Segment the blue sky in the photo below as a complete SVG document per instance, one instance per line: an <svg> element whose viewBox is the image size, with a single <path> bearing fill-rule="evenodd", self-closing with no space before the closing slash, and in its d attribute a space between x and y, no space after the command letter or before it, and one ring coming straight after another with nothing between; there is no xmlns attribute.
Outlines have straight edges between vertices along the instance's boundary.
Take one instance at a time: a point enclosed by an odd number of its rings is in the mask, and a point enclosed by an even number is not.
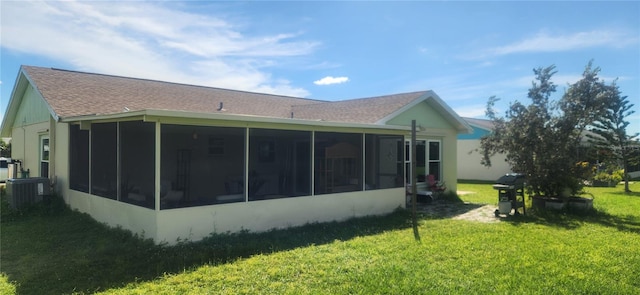
<svg viewBox="0 0 640 295"><path fill-rule="evenodd" d="M532 68L556 65L558 73L554 76L559 98L569 83L577 82L590 59L601 68L600 77L609 83L617 78L620 89L635 105L629 132L640 132L640 2L583 2L579 1L561 2L446 1L374 2L288 2L122 1L118 2L90 1L43 2L39 1L1 1L1 84L0 113L4 114L20 64L66 69L329 100L339 100L421 90L433 90L461 116L483 118L487 98L494 95L503 99L497 107L504 112L515 99L528 104L526 94L533 78Z"/></svg>

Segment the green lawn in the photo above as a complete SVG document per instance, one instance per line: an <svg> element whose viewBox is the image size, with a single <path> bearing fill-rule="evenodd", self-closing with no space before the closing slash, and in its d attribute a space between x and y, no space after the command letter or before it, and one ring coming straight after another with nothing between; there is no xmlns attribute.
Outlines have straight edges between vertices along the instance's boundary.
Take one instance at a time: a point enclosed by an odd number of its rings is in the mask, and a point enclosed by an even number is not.
<svg viewBox="0 0 640 295"><path fill-rule="evenodd" d="M480 184L462 183L458 183L457 191L472 192L469 194L465 194L461 195L462 199L467 202L483 204L497 204L498 200L498 196L497 191L493 189L492 184Z"/></svg>
<svg viewBox="0 0 640 295"><path fill-rule="evenodd" d="M640 294L640 214L640 194L626 195L618 188L591 188L597 210L594 214L538 213L491 224L424 216L420 218L420 242L415 242L408 212L399 211L387 216L357 219L341 223L312 224L304 227L259 234L244 233L216 236L199 243L184 243L174 247L158 246L120 230L109 229L94 222L85 215L69 212L55 214L43 210L2 223L0 294L39 294L86 293L102 292L108 294L464 294ZM498 196L489 184L464 184L459 184L459 190L475 192L460 197L467 202L495 204ZM630 189L640 192L640 183L634 183Z"/></svg>

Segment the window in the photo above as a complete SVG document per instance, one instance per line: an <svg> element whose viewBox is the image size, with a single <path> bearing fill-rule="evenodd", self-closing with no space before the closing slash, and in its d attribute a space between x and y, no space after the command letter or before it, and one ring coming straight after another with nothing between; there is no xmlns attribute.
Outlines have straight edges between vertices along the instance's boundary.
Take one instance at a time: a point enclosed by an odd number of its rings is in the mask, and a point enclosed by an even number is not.
<svg viewBox="0 0 640 295"><path fill-rule="evenodd" d="M314 159L315 163L315 194L323 194L354 191L359 191L363 189L362 160L362 134L349 133L315 132L315 155Z"/></svg>
<svg viewBox="0 0 640 295"><path fill-rule="evenodd" d="M402 136L377 135L367 134L365 137L365 188L366 190L402 187L403 183L404 150L403 145L403 140Z"/></svg>
<svg viewBox="0 0 640 295"><path fill-rule="evenodd" d="M305 131L276 130L264 129L250 129L249 134L249 165L248 194L249 200L257 200L311 195L311 132Z"/></svg>
<svg viewBox="0 0 640 295"><path fill-rule="evenodd" d="M429 140L429 169L428 171L430 175L434 175L435 180L442 180L441 175L441 150L440 145L441 147L441 141Z"/></svg>
<svg viewBox="0 0 640 295"><path fill-rule="evenodd" d="M42 135L44 136L40 136L40 177L49 177L49 161L50 153L49 136L47 135Z"/></svg>
<svg viewBox="0 0 640 295"><path fill-rule="evenodd" d="M405 141L405 150L406 154L405 157L405 175L407 176L406 181L408 183L412 183L411 179L417 178L418 183L426 181L426 140L416 140L416 174L414 177L411 173L411 141Z"/></svg>
<svg viewBox="0 0 640 295"><path fill-rule="evenodd" d="M416 140L416 175L418 183L426 181L428 175L434 175L435 180L441 180L442 172L442 161L441 156L442 152L441 147L441 141L437 140ZM411 183L412 176L411 175L411 164L410 160L411 156L411 141L405 141L405 172L407 176L406 183Z"/></svg>
<svg viewBox="0 0 640 295"><path fill-rule="evenodd" d="M71 125L70 127L69 162L69 184L71 189L89 193L89 130L81 130L79 125Z"/></svg>

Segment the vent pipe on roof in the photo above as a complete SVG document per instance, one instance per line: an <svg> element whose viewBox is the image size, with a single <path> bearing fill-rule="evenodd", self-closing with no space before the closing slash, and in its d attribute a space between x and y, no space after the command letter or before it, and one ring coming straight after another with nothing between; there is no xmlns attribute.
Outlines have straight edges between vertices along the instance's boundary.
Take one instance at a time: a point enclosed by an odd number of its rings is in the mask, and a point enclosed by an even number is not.
<svg viewBox="0 0 640 295"><path fill-rule="evenodd" d="M294 117L294 112L291 112L291 114L290 118L293 119Z"/></svg>
<svg viewBox="0 0 640 295"><path fill-rule="evenodd" d="M223 102L221 102L220 101L219 106L217 110L218 111L224 111L225 109L223 107Z"/></svg>

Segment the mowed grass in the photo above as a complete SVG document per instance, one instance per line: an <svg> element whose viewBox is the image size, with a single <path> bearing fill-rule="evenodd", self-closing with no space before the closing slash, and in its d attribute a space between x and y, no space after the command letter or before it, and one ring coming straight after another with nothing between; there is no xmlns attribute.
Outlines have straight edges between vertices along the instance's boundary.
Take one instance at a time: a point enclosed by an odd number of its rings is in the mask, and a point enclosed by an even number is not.
<svg viewBox="0 0 640 295"><path fill-rule="evenodd" d="M457 190L465 193L460 196L466 202L481 204L498 204L498 194L496 190L494 190L492 184L474 183L458 183Z"/></svg>
<svg viewBox="0 0 640 295"><path fill-rule="evenodd" d="M84 215L72 212L57 214L34 214L2 223L2 239L0 292L10 295L14 288L18 294L104 293L111 294L456 294L640 294L640 193L626 195L618 188L589 188L595 197L596 213L582 214L568 212L531 214L497 223L482 223L425 216L420 217L420 243L414 239L409 212L399 211L384 217L361 218L339 223L312 224L307 226L258 234L245 233L214 236L200 243L183 243L175 247L158 246L122 231L103 227ZM460 197L467 202L497 204L497 194L489 184L459 184L458 189L473 192ZM640 192L640 183L634 183L630 189Z"/></svg>

